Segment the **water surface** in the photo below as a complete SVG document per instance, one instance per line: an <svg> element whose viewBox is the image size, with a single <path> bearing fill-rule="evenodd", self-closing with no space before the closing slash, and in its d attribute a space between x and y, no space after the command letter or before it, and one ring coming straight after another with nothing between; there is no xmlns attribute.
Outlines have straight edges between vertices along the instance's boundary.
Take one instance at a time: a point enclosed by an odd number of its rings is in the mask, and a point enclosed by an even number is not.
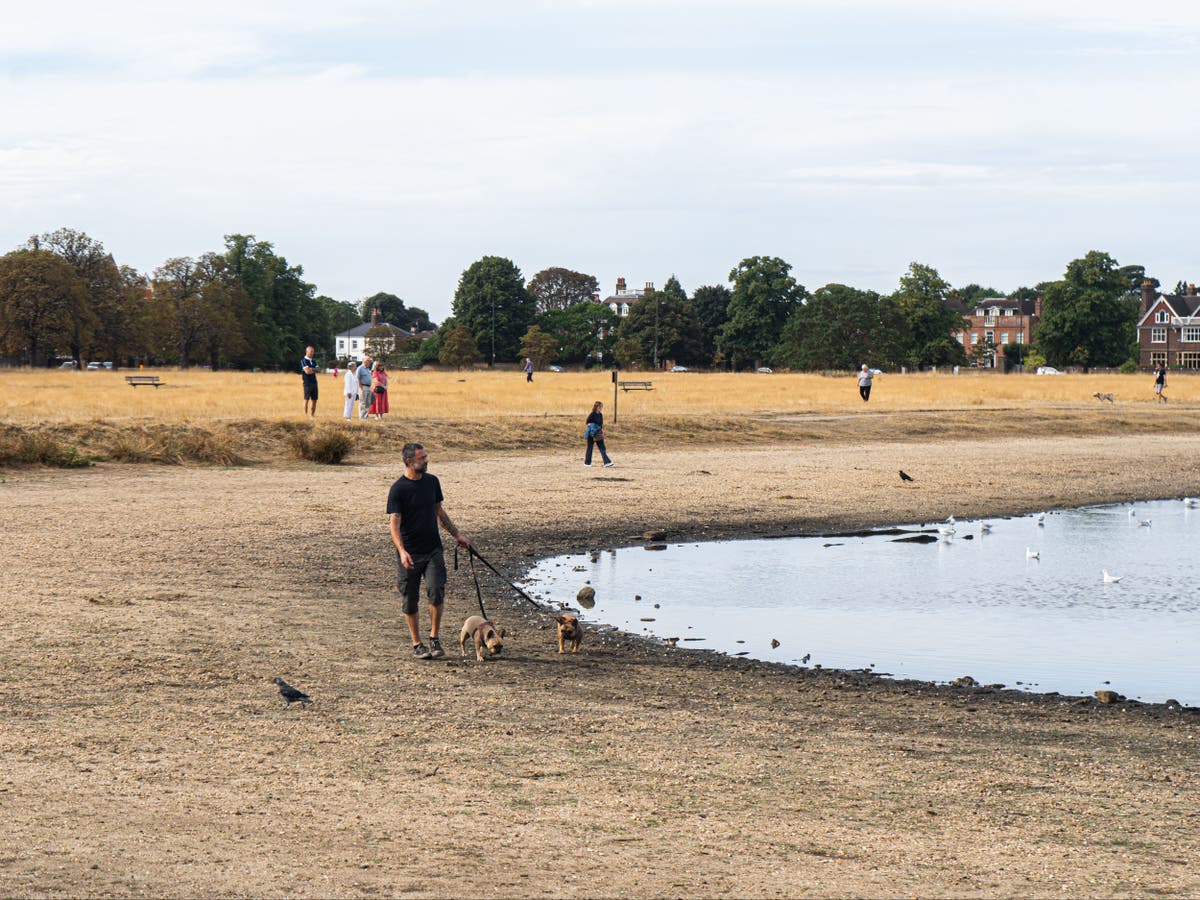
<svg viewBox="0 0 1200 900"><path fill-rule="evenodd" d="M960 676L1034 691L1087 694L1104 687L1147 702L1174 698L1186 705L1200 705L1200 598L1200 564L1195 546L1200 539L1200 512L1177 500L1049 512L1039 526L1036 516L989 520L991 533L982 533L980 521L954 523L954 532L931 544L899 543L894 535L795 538L673 545L662 551L633 548L563 556L542 561L529 572L526 585L534 595L574 606L577 591L587 583L596 590L596 606L580 617L661 638L678 637L681 645L781 662L847 669L869 668L897 677L947 682ZM1105 584L1102 569L1122 580Z"/></svg>

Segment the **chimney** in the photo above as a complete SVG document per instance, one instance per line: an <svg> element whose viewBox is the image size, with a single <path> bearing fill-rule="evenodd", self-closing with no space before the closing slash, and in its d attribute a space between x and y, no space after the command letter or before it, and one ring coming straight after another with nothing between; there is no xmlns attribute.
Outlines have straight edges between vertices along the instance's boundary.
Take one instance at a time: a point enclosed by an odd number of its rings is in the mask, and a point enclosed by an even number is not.
<svg viewBox="0 0 1200 900"><path fill-rule="evenodd" d="M1155 298L1155 292L1154 287L1151 281L1147 279L1141 284L1141 297L1139 309L1139 319L1145 315L1154 302Z"/></svg>
<svg viewBox="0 0 1200 900"><path fill-rule="evenodd" d="M1188 294L1192 296L1196 296L1196 287L1194 283L1188 283Z"/></svg>
<svg viewBox="0 0 1200 900"><path fill-rule="evenodd" d="M654 286L652 282L645 282L644 291L644 295L650 295L654 293Z"/></svg>
<svg viewBox="0 0 1200 900"><path fill-rule="evenodd" d="M616 284L616 292L618 295L626 291L626 281L624 277L618 277Z"/></svg>
<svg viewBox="0 0 1200 900"><path fill-rule="evenodd" d="M1042 313L1042 298L1040 295L1036 297L1034 305L1034 317L1040 320Z"/></svg>
<svg viewBox="0 0 1200 900"><path fill-rule="evenodd" d="M380 314L378 309L376 308L372 310L371 317L371 324L373 328L379 325L379 318Z"/></svg>

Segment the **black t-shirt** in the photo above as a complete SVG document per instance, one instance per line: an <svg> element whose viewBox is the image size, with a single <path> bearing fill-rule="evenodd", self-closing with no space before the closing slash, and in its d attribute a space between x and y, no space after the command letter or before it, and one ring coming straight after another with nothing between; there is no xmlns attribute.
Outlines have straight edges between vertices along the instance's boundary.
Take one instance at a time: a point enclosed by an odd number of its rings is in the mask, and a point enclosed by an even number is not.
<svg viewBox="0 0 1200 900"><path fill-rule="evenodd" d="M315 361L309 357L305 357L302 361L301 366L302 379L303 383L316 385L316 372L308 373L303 370L306 368L312 368L315 370Z"/></svg>
<svg viewBox="0 0 1200 900"><path fill-rule="evenodd" d="M437 504L444 500L438 478L427 473L415 481L403 476L394 483L389 492L387 506L388 515L399 514L401 518L401 539L406 550L411 554L428 554L442 546L436 512Z"/></svg>

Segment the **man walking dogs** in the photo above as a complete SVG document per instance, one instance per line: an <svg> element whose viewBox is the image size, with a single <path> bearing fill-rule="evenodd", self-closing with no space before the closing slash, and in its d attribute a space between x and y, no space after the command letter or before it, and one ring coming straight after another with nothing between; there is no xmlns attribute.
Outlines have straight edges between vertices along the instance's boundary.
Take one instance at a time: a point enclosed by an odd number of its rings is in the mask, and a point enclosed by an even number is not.
<svg viewBox="0 0 1200 900"><path fill-rule="evenodd" d="M470 549L470 541L460 533L442 506L443 496L438 478L427 473L428 455L420 443L408 443L401 449L406 472L390 488L387 506L391 538L396 550L398 567L397 586L403 598L403 611L413 644L413 652L417 659L441 658L445 655L439 639L439 631L444 599L447 573L438 523L464 548ZM431 620L428 645L421 641L419 626L419 596L422 577L424 576Z"/></svg>

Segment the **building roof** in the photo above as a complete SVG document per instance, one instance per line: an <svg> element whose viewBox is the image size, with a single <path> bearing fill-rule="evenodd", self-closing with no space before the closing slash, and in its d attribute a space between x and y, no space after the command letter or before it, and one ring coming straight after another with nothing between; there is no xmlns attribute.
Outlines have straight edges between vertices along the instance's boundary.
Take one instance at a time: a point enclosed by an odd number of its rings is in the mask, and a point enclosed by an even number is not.
<svg viewBox="0 0 1200 900"><path fill-rule="evenodd" d="M364 322L344 332L335 335L335 338L353 338L364 337L373 327L384 327L390 329L397 337L412 337L414 333L385 322L374 325L369 322Z"/></svg>
<svg viewBox="0 0 1200 900"><path fill-rule="evenodd" d="M968 304L968 308L972 314L976 308L986 310L994 308L1002 310L1007 309L1014 309L1017 315L1023 315L1030 316L1036 314L1036 299L1017 299L998 297L978 299L972 304Z"/></svg>
<svg viewBox="0 0 1200 900"><path fill-rule="evenodd" d="M1138 322L1139 327L1145 324L1154 324L1146 322L1161 300L1165 303L1174 317L1183 318L1194 317L1200 315L1200 295L1186 294L1163 294L1158 296Z"/></svg>

